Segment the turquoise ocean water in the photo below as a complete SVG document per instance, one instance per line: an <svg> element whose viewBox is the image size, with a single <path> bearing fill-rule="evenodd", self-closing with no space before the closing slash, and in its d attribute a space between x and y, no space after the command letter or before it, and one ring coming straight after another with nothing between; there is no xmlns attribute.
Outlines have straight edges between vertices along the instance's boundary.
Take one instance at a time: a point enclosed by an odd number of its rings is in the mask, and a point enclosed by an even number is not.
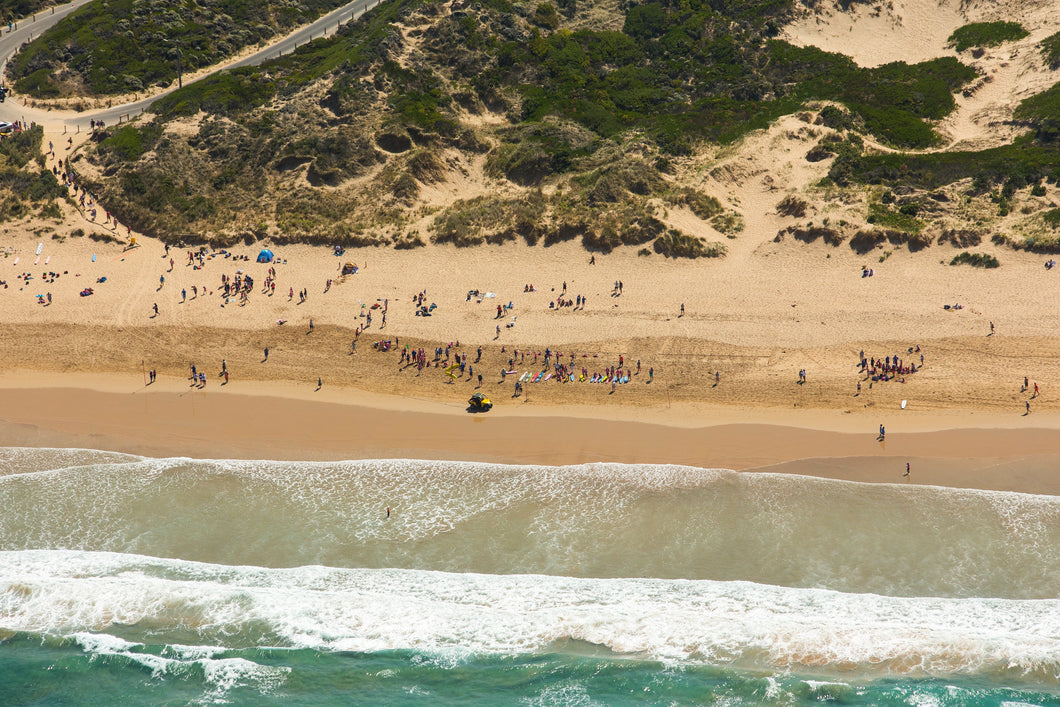
<svg viewBox="0 0 1060 707"><path fill-rule="evenodd" d="M825 703L865 705L1060 705L1060 498L916 486L856 484L815 478L656 465L508 466L476 463L381 460L320 463L147 458L87 450L7 448L0 458L0 704L479 705L795 705Z"/></svg>

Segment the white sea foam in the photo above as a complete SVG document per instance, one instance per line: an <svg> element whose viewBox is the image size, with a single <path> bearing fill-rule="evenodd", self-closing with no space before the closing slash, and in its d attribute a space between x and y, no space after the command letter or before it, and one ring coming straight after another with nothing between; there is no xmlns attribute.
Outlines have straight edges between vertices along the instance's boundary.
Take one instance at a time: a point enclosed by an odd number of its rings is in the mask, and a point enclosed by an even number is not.
<svg viewBox="0 0 1060 707"><path fill-rule="evenodd" d="M402 648L459 662L461 655L541 653L566 640L580 641L612 651L680 664L697 664L864 675L987 675L1055 687L1060 679L1060 600L905 598L727 582L647 579L579 579L566 577L459 574L409 570L336 569L321 567L278 569L220 566L108 553L23 551L0 553L0 629L75 635L87 651L126 655L152 670L173 670L173 661L215 666L217 685L242 665L223 658L147 656L128 642L100 635L118 623L126 636L141 623L149 628L151 642L164 641L166 629L197 632L203 645L251 647L266 629L271 640L290 647L369 652Z"/></svg>
<svg viewBox="0 0 1060 707"><path fill-rule="evenodd" d="M741 474L722 470L663 465L590 464L566 467L401 460L317 462L151 459L77 450L42 450L41 471L0 476L0 547L8 549L59 548L143 554L236 565L280 566L399 567L458 572L541 574L611 577L644 576L729 580L897 595L1056 597L1060 579L1060 498L1011 493L853 483L787 475ZM17 457L26 469L31 450L0 450L0 456Z"/></svg>
<svg viewBox="0 0 1060 707"><path fill-rule="evenodd" d="M260 693L268 693L283 683L290 671L288 667L265 666L240 657L228 658L208 657L224 652L223 648L168 646L167 651L177 648L200 650L187 650L184 655L174 658L144 652L143 644L132 642L104 633L76 632L72 637L81 648L91 656L103 658L114 657L143 667L151 672L152 677L159 678L165 676L180 678L200 672L208 689L202 701L215 702L225 702L225 696L235 687L252 686Z"/></svg>

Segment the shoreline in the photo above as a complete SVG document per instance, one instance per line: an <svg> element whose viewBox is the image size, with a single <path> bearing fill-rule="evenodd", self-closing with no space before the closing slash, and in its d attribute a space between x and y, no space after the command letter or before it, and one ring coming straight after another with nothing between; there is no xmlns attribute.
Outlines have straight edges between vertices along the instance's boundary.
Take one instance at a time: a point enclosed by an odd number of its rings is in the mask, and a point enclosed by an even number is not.
<svg viewBox="0 0 1060 707"><path fill-rule="evenodd" d="M97 449L157 457L306 461L399 458L561 466L588 463L673 464L744 471L791 473L871 483L908 483L1060 495L1060 481L1053 472L1060 461L1059 420L1045 414L1017 429L999 416L969 413L894 415L885 442L878 442L867 417L823 410L792 411L712 408L668 412L681 424L668 424L666 410L621 410L641 416L640 421L572 407L502 410L475 416L452 404L343 389L317 401L283 393L283 386L257 384L247 391L174 390L169 380L157 392L133 386L130 376L47 376L51 385L18 386L8 374L0 377L0 445ZM912 466L911 478L902 477L907 460Z"/></svg>

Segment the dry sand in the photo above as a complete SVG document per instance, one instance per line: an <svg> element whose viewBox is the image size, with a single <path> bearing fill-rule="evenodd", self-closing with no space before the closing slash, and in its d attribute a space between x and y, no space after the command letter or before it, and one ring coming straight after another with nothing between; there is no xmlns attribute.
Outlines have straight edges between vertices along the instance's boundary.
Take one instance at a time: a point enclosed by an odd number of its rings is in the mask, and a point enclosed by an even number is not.
<svg viewBox="0 0 1060 707"><path fill-rule="evenodd" d="M0 265L0 433L5 444L78 445L166 455L292 458L408 456L556 463L600 461L664 462L747 469L764 467L878 481L897 481L906 460L914 459L913 482L1057 492L1049 470L1059 452L1060 315L1052 305L1060 286L1060 270L1044 270L1043 257L982 246L982 252L999 252L1005 267L988 271L946 265L954 252L940 245L918 255L899 250L857 255L848 248L774 240L777 231L797 221L775 214L775 204L789 192L811 199L811 216L841 218L845 207L808 188L826 173L827 163L806 163L806 125L791 116L712 157L709 167L681 165L698 173L704 188L744 215L746 228L730 240L684 209L669 209L667 223L728 245L725 259L688 262L638 256L635 248L591 258L579 245L358 250L336 258L328 248L275 246L277 286L273 296L260 292L270 266L254 262L258 247L233 247L240 260L212 252L201 270L190 265L187 252L103 222L105 213L69 210L61 222L32 221L4 227ZM908 0L875 17L834 15L791 27L792 40L850 52L862 64L945 55L944 36L986 6ZM1056 27L1046 3L1018 3L1033 36L980 59L999 79L974 94L944 127L957 143L998 140L997 117L1043 80L1033 65L1029 46ZM513 397L513 380L499 375L515 354L518 373L542 370L546 347L593 375L611 366L642 370L623 385L539 382ZM872 383L855 369L859 353L878 358L895 354L926 366L903 382ZM433 349L458 342L476 373L454 381L434 364ZM220 277L243 271L258 283L246 304L221 301ZM491 394L498 406L486 416L464 413L464 402L475 389ZM430 191L443 202L466 197L485 184L474 180L471 188L451 181ZM426 348L432 365L421 371L400 364L398 347ZM58 158L73 154L79 138L54 134ZM549 309L565 286L567 298L587 297L585 307ZM205 390L191 387L188 376L192 363L209 373ZM411 297L424 290L432 317L416 317ZM340 279L338 269L346 260L358 264L358 274ZM1039 397L1021 389L1024 376L1042 387ZM225 387L217 376L224 358L233 377ZM885 444L874 441L880 423L891 431ZM159 382L144 386L145 370L158 369ZM387 339L398 344L383 354L371 344ZM307 289L306 303L287 295ZM862 267L874 267L875 277L861 278ZM498 303L514 307L497 319Z"/></svg>

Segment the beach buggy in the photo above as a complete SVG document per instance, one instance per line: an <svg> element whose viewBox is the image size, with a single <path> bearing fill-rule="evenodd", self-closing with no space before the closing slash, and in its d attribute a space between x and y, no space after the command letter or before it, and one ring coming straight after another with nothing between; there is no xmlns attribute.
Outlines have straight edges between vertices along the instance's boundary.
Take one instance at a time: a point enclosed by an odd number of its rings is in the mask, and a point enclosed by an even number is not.
<svg viewBox="0 0 1060 707"><path fill-rule="evenodd" d="M492 401L481 392L476 392L468 401L468 410L471 412L488 412L492 407Z"/></svg>

